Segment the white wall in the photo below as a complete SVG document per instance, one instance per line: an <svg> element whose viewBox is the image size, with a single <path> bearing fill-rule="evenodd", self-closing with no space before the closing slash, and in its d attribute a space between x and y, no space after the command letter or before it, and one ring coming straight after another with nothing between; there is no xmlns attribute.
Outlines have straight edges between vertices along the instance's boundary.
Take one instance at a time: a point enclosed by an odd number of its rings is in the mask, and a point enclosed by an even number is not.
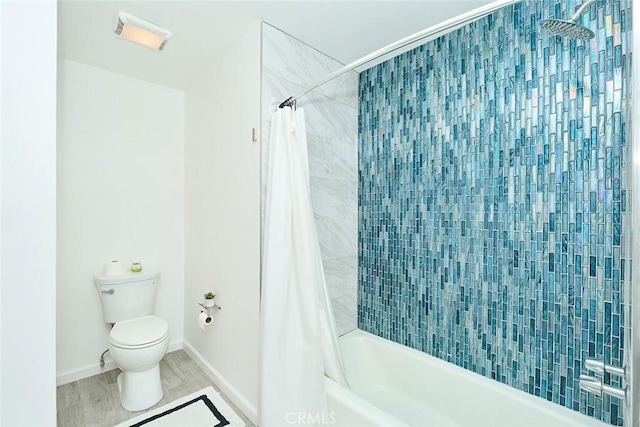
<svg viewBox="0 0 640 427"><path fill-rule="evenodd" d="M161 268L161 276L156 302L156 314L169 322L173 348L181 346L183 335L184 258L184 93L179 91L67 60L62 58L59 63L58 202L58 245L57 362L58 382L63 383L100 372L98 363L100 355L108 346L109 325L104 323L100 301L91 277L102 272L105 260L120 259L128 264L139 259L144 266Z"/></svg>
<svg viewBox="0 0 640 427"><path fill-rule="evenodd" d="M2 66L3 56L0 48L0 178L2 175L2 141L3 137L2 115L3 107L2 98L2 88L3 84L2 75ZM0 183L0 310L2 307L2 227L2 189ZM3 420L2 403L2 387L3 389L2 372L3 368L2 361L2 356L3 352L2 345L2 317L0 312L0 424ZM0 2L0 46L2 46L3 36L3 29L2 20L3 16L2 7L2 2Z"/></svg>
<svg viewBox="0 0 640 427"><path fill-rule="evenodd" d="M1 178L1 264L0 269L2 289L0 335L2 340L0 400L2 404L1 426L51 426L56 424L55 362L55 340L56 198L56 2L52 0L36 2L2 1L0 31L2 67L0 93L2 115L0 164Z"/></svg>
<svg viewBox="0 0 640 427"><path fill-rule="evenodd" d="M198 79L191 85L186 94L185 192L185 346L216 380L223 390L246 415L255 422L258 397L258 366L260 230L260 146L252 141L252 129L260 126L260 24L256 20L246 31L246 35ZM218 304L222 307L209 329L203 332L197 326L198 305L205 291L216 292Z"/></svg>

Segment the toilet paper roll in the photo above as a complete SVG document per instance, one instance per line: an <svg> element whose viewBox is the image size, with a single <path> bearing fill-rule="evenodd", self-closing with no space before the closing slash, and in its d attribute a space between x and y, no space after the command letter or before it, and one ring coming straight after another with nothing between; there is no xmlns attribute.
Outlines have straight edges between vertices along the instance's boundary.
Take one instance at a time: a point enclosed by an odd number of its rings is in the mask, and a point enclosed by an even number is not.
<svg viewBox="0 0 640 427"><path fill-rule="evenodd" d="M125 272L125 268L123 264L119 261L117 260L111 260L113 261L106 262L105 265L104 274L107 276L114 276L123 275Z"/></svg>
<svg viewBox="0 0 640 427"><path fill-rule="evenodd" d="M210 325L211 324L213 319L212 318L207 312L203 311L200 312L200 313L198 322L201 329L205 331L205 327Z"/></svg>

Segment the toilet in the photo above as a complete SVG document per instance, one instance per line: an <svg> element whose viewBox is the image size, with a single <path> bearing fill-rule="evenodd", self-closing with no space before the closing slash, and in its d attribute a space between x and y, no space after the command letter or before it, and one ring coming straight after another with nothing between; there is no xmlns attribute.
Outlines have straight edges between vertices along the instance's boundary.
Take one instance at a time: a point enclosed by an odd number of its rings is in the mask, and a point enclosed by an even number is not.
<svg viewBox="0 0 640 427"><path fill-rule="evenodd" d="M149 269L139 273L126 273L115 276L100 275L93 277L101 299L105 322L113 324L109 337L109 351L118 367L122 370L117 379L122 407L129 411L138 411L146 409L154 405L162 399L163 393L159 368L159 363L167 351L169 340L169 327L166 321L153 315L155 297L161 271Z"/></svg>

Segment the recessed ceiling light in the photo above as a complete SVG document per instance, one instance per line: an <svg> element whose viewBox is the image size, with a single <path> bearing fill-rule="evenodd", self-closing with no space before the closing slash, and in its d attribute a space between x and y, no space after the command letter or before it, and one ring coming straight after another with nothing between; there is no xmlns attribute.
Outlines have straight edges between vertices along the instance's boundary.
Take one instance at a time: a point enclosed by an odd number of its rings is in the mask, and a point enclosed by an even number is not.
<svg viewBox="0 0 640 427"><path fill-rule="evenodd" d="M119 12L117 25L114 32L118 37L141 45L156 51L163 51L167 41L171 36L171 32L150 22L146 21L123 12Z"/></svg>

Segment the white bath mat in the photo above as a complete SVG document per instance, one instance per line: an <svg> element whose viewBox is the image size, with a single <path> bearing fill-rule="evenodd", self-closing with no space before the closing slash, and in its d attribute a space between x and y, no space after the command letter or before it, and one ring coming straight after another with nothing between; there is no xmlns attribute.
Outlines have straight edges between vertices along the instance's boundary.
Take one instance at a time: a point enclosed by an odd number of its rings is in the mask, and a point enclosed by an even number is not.
<svg viewBox="0 0 640 427"><path fill-rule="evenodd" d="M117 425L116 427L135 427L139 426L152 427L175 427L179 426L200 427L245 427L244 423L240 418L212 387L208 387L200 391L176 400L170 403Z"/></svg>

